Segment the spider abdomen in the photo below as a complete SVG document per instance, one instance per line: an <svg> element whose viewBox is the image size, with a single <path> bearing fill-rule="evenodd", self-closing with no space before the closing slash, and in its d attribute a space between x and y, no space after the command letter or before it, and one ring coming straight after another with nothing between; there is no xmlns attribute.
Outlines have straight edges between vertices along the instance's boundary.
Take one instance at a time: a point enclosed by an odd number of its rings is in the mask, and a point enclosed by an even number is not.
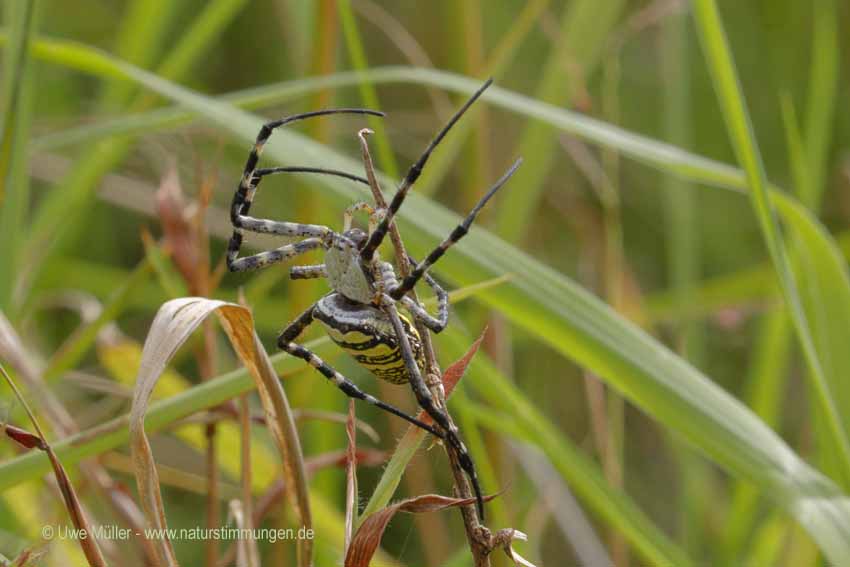
<svg viewBox="0 0 850 567"><path fill-rule="evenodd" d="M318 301L312 315L322 323L331 339L363 366L379 378L395 384L407 383L409 379L400 347L389 318L384 312L372 306L351 301L338 293L331 293ZM408 319L400 314L401 321L417 363L420 369L424 371L424 354L420 336Z"/></svg>

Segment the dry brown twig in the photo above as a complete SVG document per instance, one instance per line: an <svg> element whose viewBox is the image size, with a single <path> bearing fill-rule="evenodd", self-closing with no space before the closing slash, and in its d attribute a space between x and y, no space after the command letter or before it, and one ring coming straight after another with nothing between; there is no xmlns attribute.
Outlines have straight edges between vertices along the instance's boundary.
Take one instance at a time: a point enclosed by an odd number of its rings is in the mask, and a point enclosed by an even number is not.
<svg viewBox="0 0 850 567"><path fill-rule="evenodd" d="M460 507L467 538L474 561L475 567L490 566L489 554L497 547L504 547L504 542L493 535L487 527L480 523L475 507L475 501L467 477L460 466L457 453L450 444L444 442L443 446L447 453L450 463L453 476L455 494L464 502ZM422 341L426 364L425 373L425 380L438 407L446 413L450 424L454 423L447 409L441 369L437 360L429 329L418 320L414 319L417 330ZM358 132L367 179L376 204L380 208L386 210L387 204L376 177L374 167L367 140L368 135L373 133L370 129L364 128ZM389 234L394 247L396 260L401 278L405 277L410 271L410 265L405 247L395 221L389 225ZM419 301L415 290L411 290L410 295L414 301Z"/></svg>
<svg viewBox="0 0 850 567"><path fill-rule="evenodd" d="M4 367L0 363L0 373L25 411L36 432L32 434L25 430L4 424L2 428L6 435L28 449L36 448L46 453L50 461L58 485L67 510L75 528L86 534L95 534L95 533L65 470L45 436L36 417L13 380L7 373ZM95 537L80 537L79 542L88 563L92 567L106 567L106 560Z"/></svg>
<svg viewBox="0 0 850 567"><path fill-rule="evenodd" d="M43 411L43 416L51 429L59 436L66 437L79 432L79 427L71 413L48 387L44 380L46 368L26 347L15 329L2 311L0 311L0 357L8 360L27 389L35 398L37 404ZM98 462L81 462L78 467L84 482L96 489L96 494L103 502L108 504L126 526L138 533L144 524L141 511L128 496L123 486L114 480ZM77 292L66 294L66 307L78 313L81 319L80 330L100 314L102 305L94 299ZM134 540L147 561L155 557L152 546L143 538L136 537ZM119 557L120 551L110 540L102 540L104 554L114 559ZM51 489L61 493L57 478L47 478ZM89 514L85 506L81 504L83 513Z"/></svg>

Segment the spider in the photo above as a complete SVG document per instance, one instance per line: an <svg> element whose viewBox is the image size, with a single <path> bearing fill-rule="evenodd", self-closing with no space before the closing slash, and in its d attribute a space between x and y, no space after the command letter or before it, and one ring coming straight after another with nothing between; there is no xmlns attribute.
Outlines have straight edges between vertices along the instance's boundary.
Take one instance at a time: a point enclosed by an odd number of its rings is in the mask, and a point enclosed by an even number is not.
<svg viewBox="0 0 850 567"><path fill-rule="evenodd" d="M281 349L307 362L350 397L364 401L406 420L450 444L456 452L459 464L471 481L476 496L478 515L483 519L483 499L472 459L444 410L437 406L422 376L425 366L422 340L414 324L397 310L399 303L416 320L437 334L446 327L448 320L448 293L426 272L448 249L465 235L481 209L508 180L520 164L520 159L493 185L458 226L421 263L411 259L413 270L399 282L391 264L381 261L377 251L407 194L419 176L430 155L450 129L492 82L488 80L455 114L430 143L421 156L410 168L386 210L377 210L361 201L345 209L342 233L325 226L269 220L248 216L258 186L264 176L281 173L315 173L342 177L368 186L368 179L341 171L314 167L290 167L256 168L262 149L275 129L299 120L331 114L357 114L384 117L383 113L367 109L347 108L321 110L291 116L263 125L247 160L230 212L234 230L227 249L226 262L230 271L249 271L292 258L314 249L324 249L324 264L291 267L291 279L326 278L332 290L304 311L280 333L277 343ZM308 326L318 319L333 341L379 378L398 384L409 383L420 405L438 426L428 424L365 392L307 348L294 342ZM239 257L244 231L299 238L297 242L251 256ZM421 279L434 291L438 303L437 315L433 316L408 294ZM368 233L351 226L354 213L364 211L370 216Z"/></svg>

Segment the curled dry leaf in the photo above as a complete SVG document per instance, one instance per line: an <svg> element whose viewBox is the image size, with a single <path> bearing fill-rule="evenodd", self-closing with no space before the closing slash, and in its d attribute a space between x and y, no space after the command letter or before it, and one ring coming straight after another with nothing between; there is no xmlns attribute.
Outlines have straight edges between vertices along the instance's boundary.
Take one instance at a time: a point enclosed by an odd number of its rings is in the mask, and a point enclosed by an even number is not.
<svg viewBox="0 0 850 567"><path fill-rule="evenodd" d="M528 541L528 536L524 533L518 530L509 528L497 531L493 536L492 547L502 547L506 554L513 562L516 567L537 567L521 556L512 549L512 542L515 540Z"/></svg>
<svg viewBox="0 0 850 567"><path fill-rule="evenodd" d="M464 355L459 359L450 365L443 373L442 380L447 400L465 373L467 368L478 351L487 332L486 326L481 334L472 344ZM422 410L417 418L430 424L433 419Z"/></svg>
<svg viewBox="0 0 850 567"><path fill-rule="evenodd" d="M420 513L433 512L452 507L465 506L475 502L475 498L457 498L431 494L399 502L391 505L371 515L364 520L355 534L347 551L344 564L345 567L368 567L372 558L380 543L385 530L391 520L397 512ZM495 496L488 496L483 499L487 501L492 500Z"/></svg>
<svg viewBox="0 0 850 567"><path fill-rule="evenodd" d="M266 421L281 454L287 501L292 502L301 525L306 528L312 527L302 452L289 405L272 365L254 330L252 316L247 308L231 303L201 298L180 298L165 303L158 312L153 322L144 346L130 414L130 446L139 492L146 518L152 528L163 529L167 527L155 463L144 428L144 417L156 383L174 353L211 313L217 313L233 347L255 381L266 416ZM178 565L170 542L164 538L156 542L160 565ZM310 565L312 561L312 541L306 538L298 539L299 551L299 565Z"/></svg>
<svg viewBox="0 0 850 567"><path fill-rule="evenodd" d="M46 450L46 446L42 439L38 436L25 430L15 426L6 424L3 428L7 436L12 439L25 448L29 449L38 448L42 450Z"/></svg>

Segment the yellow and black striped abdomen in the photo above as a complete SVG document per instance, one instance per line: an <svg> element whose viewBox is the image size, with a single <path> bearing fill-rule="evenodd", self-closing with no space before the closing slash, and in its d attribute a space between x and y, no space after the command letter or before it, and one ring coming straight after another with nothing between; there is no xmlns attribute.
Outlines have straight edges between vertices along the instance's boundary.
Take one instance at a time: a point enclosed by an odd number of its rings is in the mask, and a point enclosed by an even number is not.
<svg viewBox="0 0 850 567"><path fill-rule="evenodd" d="M339 294L333 293L321 299L316 306L314 317L322 323L331 339L377 377L392 383L401 384L408 382L408 374L392 324L386 314L374 307L349 301ZM403 326L415 358L420 369L424 368L424 356L420 337L408 319L400 315Z"/></svg>

